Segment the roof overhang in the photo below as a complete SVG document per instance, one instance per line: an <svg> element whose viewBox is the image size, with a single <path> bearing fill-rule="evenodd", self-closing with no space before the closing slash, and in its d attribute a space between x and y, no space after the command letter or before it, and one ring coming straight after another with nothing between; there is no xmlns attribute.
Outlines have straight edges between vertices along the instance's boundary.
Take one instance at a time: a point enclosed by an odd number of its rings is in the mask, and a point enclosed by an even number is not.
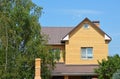
<svg viewBox="0 0 120 79"><path fill-rule="evenodd" d="M98 74L94 72L94 69L98 68L98 64L92 64L78 65L67 65L64 63L57 63L55 68L52 72L52 76L58 76L71 75L75 76L80 75L78 76L82 75L80 76L90 75L93 76L91 75L96 75Z"/></svg>
<svg viewBox="0 0 120 79"><path fill-rule="evenodd" d="M52 76L62 76L66 75L75 76L88 76L86 75L92 76L99 75L96 73L91 73L93 72L87 73L88 72L78 73L80 72L76 73L78 72L74 73L68 73L70 72L66 73L52 73Z"/></svg>
<svg viewBox="0 0 120 79"><path fill-rule="evenodd" d="M68 41L69 39L69 35L67 35L61 40L64 41Z"/></svg>
<svg viewBox="0 0 120 79"><path fill-rule="evenodd" d="M110 42L111 38L107 35L105 34L104 36L105 40L109 40Z"/></svg>
<svg viewBox="0 0 120 79"><path fill-rule="evenodd" d="M105 33L104 38L105 40L109 40L110 42L111 38L106 34ZM69 35L67 35L61 40L64 41L68 41L69 39Z"/></svg>

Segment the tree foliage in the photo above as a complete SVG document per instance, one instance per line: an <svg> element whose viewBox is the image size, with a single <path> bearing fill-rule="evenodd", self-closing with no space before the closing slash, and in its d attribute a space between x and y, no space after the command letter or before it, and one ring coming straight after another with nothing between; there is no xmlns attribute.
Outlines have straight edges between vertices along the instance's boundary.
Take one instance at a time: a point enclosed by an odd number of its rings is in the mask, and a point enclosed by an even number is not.
<svg viewBox="0 0 120 79"><path fill-rule="evenodd" d="M120 69L118 69L113 75L112 79L120 79Z"/></svg>
<svg viewBox="0 0 120 79"><path fill-rule="evenodd" d="M40 25L39 20L41 14L41 10L42 8L33 3L32 0L0 0L0 78L3 79L33 79L34 77L34 59L38 57L42 59L42 78L45 79L49 79L50 74L52 68L53 70L55 63L56 62L52 59L53 55L53 54L48 51L49 49L49 48L45 46L46 42L46 38L41 34L41 29Z"/></svg>
<svg viewBox="0 0 120 79"><path fill-rule="evenodd" d="M104 59L100 62L101 61L98 61L99 65L99 68L94 70L96 71L95 72L99 75L99 79L112 79L113 72L114 73L118 70L116 69L120 69L120 56L118 55L114 55L116 56L108 56L106 61L106 59Z"/></svg>

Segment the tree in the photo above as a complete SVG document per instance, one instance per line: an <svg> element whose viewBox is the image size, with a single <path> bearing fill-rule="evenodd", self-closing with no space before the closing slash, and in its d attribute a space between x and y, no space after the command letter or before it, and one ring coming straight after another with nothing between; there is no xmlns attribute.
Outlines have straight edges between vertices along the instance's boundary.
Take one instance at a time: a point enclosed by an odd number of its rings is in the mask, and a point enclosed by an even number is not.
<svg viewBox="0 0 120 79"><path fill-rule="evenodd" d="M120 69L118 69L113 75L112 79L120 79Z"/></svg>
<svg viewBox="0 0 120 79"><path fill-rule="evenodd" d="M33 79L34 77L34 59L38 57L42 59L42 79L49 79L50 73L52 69L53 69L55 65L55 61L52 59L53 55L52 52L49 52L49 47L46 47L46 37L41 34L41 27L39 21L40 16L41 14L41 10L42 8L33 3L32 0L0 0L0 77L3 79Z"/></svg>
<svg viewBox="0 0 120 79"><path fill-rule="evenodd" d="M95 68L95 72L99 75L99 79L112 79L113 72L114 73L118 70L116 69L120 69L120 56L118 55L114 55L116 56L108 56L107 59L103 59L101 62L99 61L98 60L99 66L96 70Z"/></svg>

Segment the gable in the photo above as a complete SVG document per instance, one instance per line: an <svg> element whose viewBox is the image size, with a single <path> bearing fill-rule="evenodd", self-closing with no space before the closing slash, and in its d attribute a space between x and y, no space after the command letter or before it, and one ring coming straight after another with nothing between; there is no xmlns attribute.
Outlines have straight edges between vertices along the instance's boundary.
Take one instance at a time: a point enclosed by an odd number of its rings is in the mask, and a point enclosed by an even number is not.
<svg viewBox="0 0 120 79"><path fill-rule="evenodd" d="M100 33L102 37L103 36L105 41L106 39L109 43L111 41L111 37L109 36L97 26L91 22L88 18L85 18L82 22L75 27L43 27L41 28L41 32L44 36L44 34L48 36L48 44L51 45L59 45L64 44L62 42L68 41L70 37L70 35L74 34L76 32L82 27L83 27L84 22L85 23L89 23L94 29L95 30L98 32L99 32L99 35Z"/></svg>
<svg viewBox="0 0 120 79"><path fill-rule="evenodd" d="M86 18L72 30L66 35L64 37L62 40L65 41L69 40L70 36L78 31L85 26L84 25L84 24L88 24L89 26L90 27L91 27L97 32L104 37L104 40L106 40L110 42L111 41L111 37L109 36L96 25L93 23L87 18ZM88 27L88 29L89 29L89 28ZM66 40L66 38L67 38L67 39Z"/></svg>

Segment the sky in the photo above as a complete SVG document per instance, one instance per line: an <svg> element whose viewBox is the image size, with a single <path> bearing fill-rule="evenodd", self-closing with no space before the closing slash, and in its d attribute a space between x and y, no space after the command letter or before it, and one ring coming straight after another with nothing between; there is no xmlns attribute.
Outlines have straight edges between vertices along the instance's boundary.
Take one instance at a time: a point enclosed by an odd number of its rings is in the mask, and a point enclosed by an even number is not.
<svg viewBox="0 0 120 79"><path fill-rule="evenodd" d="M42 14L39 21L42 27L67 27L76 26L83 20L87 17L88 18L92 21L96 21L94 20L100 21L100 28L112 38L112 40L109 44L109 55L112 56L116 54L118 54L120 55L120 22L120 0L32 0L34 3L43 8L42 10Z"/></svg>

